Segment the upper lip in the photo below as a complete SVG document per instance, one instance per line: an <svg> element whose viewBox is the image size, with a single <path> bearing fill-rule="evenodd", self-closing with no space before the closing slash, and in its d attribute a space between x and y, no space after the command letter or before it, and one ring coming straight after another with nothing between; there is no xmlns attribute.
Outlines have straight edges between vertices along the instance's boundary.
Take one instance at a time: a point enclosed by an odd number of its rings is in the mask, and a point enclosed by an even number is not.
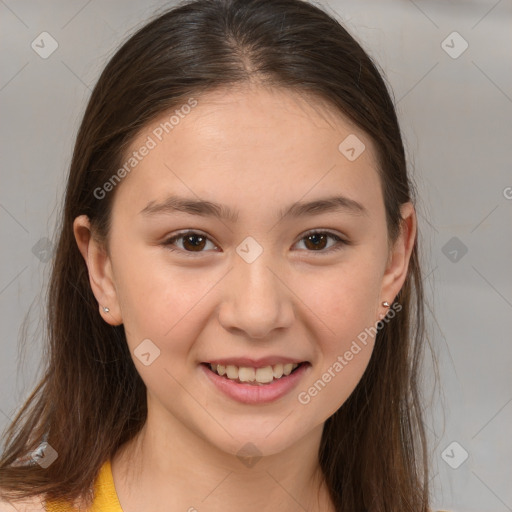
<svg viewBox="0 0 512 512"><path fill-rule="evenodd" d="M288 357L276 356L269 356L259 359L254 359L245 357L235 358L224 358L207 361L207 364L217 365L218 364L225 366L231 365L239 367L248 367L259 368L281 364L294 363L299 364L307 361Z"/></svg>

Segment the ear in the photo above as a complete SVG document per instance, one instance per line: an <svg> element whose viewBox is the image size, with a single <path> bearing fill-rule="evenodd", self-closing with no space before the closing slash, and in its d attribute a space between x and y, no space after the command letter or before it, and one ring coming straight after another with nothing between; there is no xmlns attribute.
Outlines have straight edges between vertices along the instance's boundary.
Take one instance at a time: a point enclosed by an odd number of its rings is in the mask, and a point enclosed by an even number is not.
<svg viewBox="0 0 512 512"><path fill-rule="evenodd" d="M382 312L382 301L388 301L391 305L402 287L406 278L410 259L416 238L417 226L416 216L414 206L410 201L401 206L401 214L402 218L400 234L390 251L384 274L382 280L382 285L379 305L378 309ZM389 309L385 307L385 311L379 315L379 318L383 318Z"/></svg>
<svg viewBox="0 0 512 512"><path fill-rule="evenodd" d="M113 326L122 324L122 318L119 306L118 299L112 272L111 262L106 250L92 235L89 219L85 214L75 218L73 225L74 235L79 249L85 261L88 268L89 277L91 288L99 304L99 310L105 321ZM109 311L105 312L103 307L107 307Z"/></svg>

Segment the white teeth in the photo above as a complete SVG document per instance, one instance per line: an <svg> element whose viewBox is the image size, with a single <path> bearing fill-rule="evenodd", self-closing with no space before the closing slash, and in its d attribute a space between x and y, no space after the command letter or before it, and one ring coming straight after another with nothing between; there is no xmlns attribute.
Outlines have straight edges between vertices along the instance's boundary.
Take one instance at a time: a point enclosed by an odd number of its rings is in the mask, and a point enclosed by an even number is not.
<svg viewBox="0 0 512 512"><path fill-rule="evenodd" d="M299 366L297 363L290 363L282 364L280 363L273 366L268 366L261 368L243 367L239 367L232 365L209 365L211 370L221 376L225 375L228 379L241 382L254 382L258 384L267 384L271 382L275 379L279 379L283 376L288 376L293 370Z"/></svg>
<svg viewBox="0 0 512 512"><path fill-rule="evenodd" d="M277 379L282 377L283 375L283 364L279 364L281 363L274 365L273 370L273 377Z"/></svg>
<svg viewBox="0 0 512 512"><path fill-rule="evenodd" d="M273 371L272 366L268 366L263 368L258 368L255 373L255 380L260 383L268 383L272 382L274 377L273 375Z"/></svg>
<svg viewBox="0 0 512 512"><path fill-rule="evenodd" d="M283 371L284 375L288 376L291 372L293 369L293 365L292 363L288 363L283 365Z"/></svg>
<svg viewBox="0 0 512 512"><path fill-rule="evenodd" d="M254 368L244 367L240 367L238 370L238 377L241 382L251 382L255 380L255 376L256 372Z"/></svg>
<svg viewBox="0 0 512 512"><path fill-rule="evenodd" d="M228 365L226 368L226 374L228 378L233 379L238 379L238 368L232 365Z"/></svg>

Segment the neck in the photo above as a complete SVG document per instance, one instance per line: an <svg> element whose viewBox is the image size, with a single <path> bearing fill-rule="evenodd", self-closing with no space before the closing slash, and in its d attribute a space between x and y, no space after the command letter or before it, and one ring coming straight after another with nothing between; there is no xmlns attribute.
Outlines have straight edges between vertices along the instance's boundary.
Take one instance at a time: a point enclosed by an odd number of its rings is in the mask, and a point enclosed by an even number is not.
<svg viewBox="0 0 512 512"><path fill-rule="evenodd" d="M112 459L112 469L116 490L124 512L147 510L158 512L171 509L192 512L210 510L261 512L275 511L278 504L280 512L294 512L301 510L329 512L334 510L318 462L318 453L323 425L319 425L304 438L280 453L248 461L223 451L192 432L176 419L170 422L155 421L150 414L144 427L136 437L121 447Z"/></svg>

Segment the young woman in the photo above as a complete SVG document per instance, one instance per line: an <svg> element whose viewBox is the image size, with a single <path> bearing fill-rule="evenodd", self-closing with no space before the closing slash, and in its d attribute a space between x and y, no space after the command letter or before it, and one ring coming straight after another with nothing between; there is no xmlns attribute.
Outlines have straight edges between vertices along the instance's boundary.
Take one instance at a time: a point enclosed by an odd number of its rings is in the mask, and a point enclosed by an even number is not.
<svg viewBox="0 0 512 512"><path fill-rule="evenodd" d="M427 453L417 378L424 341L423 296L414 195L393 102L379 71L353 37L324 10L301 0L197 0L179 4L145 25L122 46L106 66L92 94L79 131L70 170L48 301L48 344L45 375L7 431L0 466L3 510L92 510L133 512L204 511L423 512L429 510Z"/></svg>

